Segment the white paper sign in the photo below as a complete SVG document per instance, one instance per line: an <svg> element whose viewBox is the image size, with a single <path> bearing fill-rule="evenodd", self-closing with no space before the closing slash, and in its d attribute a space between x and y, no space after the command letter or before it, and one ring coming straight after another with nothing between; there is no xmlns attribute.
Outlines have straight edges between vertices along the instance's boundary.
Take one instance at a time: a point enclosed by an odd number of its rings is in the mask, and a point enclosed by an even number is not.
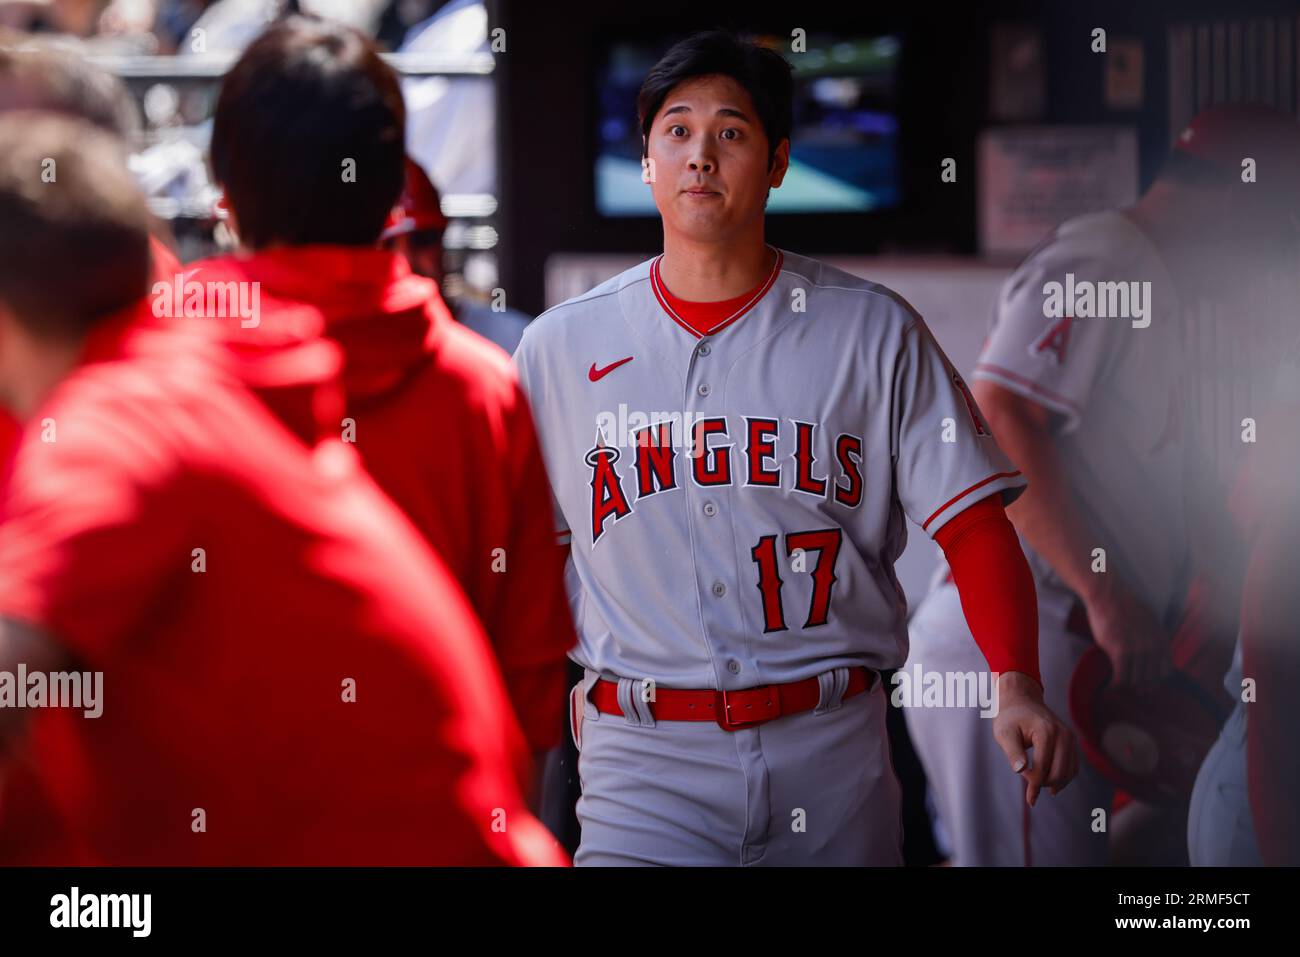
<svg viewBox="0 0 1300 957"><path fill-rule="evenodd" d="M979 141L979 230L981 251L987 254L1020 255L1028 252L1058 224L1077 215L1130 205L1136 200L1138 187L1138 153L1136 132L1130 127L1105 126L1067 127L1009 127L983 131Z"/></svg>

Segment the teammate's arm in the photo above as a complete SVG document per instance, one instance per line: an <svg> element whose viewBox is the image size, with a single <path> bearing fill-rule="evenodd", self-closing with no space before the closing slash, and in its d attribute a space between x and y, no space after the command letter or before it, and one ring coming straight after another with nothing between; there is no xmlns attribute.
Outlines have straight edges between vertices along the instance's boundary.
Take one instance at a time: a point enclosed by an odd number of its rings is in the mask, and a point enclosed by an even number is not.
<svg viewBox="0 0 1300 957"><path fill-rule="evenodd" d="M556 544L550 487L530 414L521 392L510 431L513 447L510 484L515 513L507 550L507 578L503 592L505 607L498 610L504 626L502 665L506 682L533 754L541 756L558 743L567 701L567 652L577 643L564 586L564 571L568 548Z"/></svg>
<svg viewBox="0 0 1300 957"><path fill-rule="evenodd" d="M1006 511L1018 531L1051 566L1058 576L1083 602L1095 640L1110 658L1118 683L1132 683L1160 678L1168 669L1168 634L1152 612L1112 575L1091 572L1092 551L1097 545L1076 505L1052 439L1050 409L986 379L977 379L972 387L979 406L989 422L1001 448L1023 473L1029 487Z"/></svg>

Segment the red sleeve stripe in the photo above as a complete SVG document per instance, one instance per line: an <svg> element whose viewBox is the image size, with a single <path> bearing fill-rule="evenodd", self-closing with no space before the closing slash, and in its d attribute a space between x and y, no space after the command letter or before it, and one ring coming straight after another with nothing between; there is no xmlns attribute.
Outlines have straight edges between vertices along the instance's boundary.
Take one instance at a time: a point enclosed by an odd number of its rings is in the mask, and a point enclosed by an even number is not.
<svg viewBox="0 0 1300 957"><path fill-rule="evenodd" d="M1005 378L1064 407L1068 412L1076 416L1080 416L1082 412L1081 408L1074 402L1026 377L1005 368L989 363L980 362L976 364L975 369L976 376L982 371Z"/></svg>
<svg viewBox="0 0 1300 957"><path fill-rule="evenodd" d="M937 509L922 525L922 530L927 530L929 525L943 512L957 502L972 492L1000 478L1016 477L1021 475L1020 469L1015 471L995 473L971 486L952 498Z"/></svg>

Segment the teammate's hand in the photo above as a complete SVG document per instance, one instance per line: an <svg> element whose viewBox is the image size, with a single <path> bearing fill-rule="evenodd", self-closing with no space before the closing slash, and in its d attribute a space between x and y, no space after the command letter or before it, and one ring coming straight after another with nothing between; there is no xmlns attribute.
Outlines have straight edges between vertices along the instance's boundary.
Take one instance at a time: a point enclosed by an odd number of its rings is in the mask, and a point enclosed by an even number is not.
<svg viewBox="0 0 1300 957"><path fill-rule="evenodd" d="M1170 636L1145 603L1121 586L1084 603L1095 643L1105 651L1111 663L1114 684L1135 684L1157 681L1164 677L1171 667L1169 656Z"/></svg>
<svg viewBox="0 0 1300 957"><path fill-rule="evenodd" d="M1026 799L1031 808L1035 804L1040 790L1046 786L1054 796L1073 779L1078 769L1077 749L1073 733L1068 726L1047 707L1043 700L1041 686L1028 676L1014 671L998 676L998 712L993 722L993 733L995 740L1007 756L1013 771L1023 775L1027 784ZM1033 748L1032 764L1027 750Z"/></svg>

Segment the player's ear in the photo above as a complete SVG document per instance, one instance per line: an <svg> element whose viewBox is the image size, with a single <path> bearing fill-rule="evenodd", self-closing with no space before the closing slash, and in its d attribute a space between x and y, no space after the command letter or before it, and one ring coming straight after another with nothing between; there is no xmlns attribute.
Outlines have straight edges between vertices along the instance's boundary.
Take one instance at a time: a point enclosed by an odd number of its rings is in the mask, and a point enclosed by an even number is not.
<svg viewBox="0 0 1300 957"><path fill-rule="evenodd" d="M648 155L648 139L643 135L643 153L641 161L641 181L649 186L654 184L653 162Z"/></svg>
<svg viewBox="0 0 1300 957"><path fill-rule="evenodd" d="M790 144L789 139L785 138L778 145L774 153L770 164L771 168L769 182L770 188L779 188L789 167L789 158Z"/></svg>
<svg viewBox="0 0 1300 957"><path fill-rule="evenodd" d="M238 224L234 211L230 204L224 188L218 195L214 203L214 208L218 217L225 225L233 237L237 239L239 235Z"/></svg>

